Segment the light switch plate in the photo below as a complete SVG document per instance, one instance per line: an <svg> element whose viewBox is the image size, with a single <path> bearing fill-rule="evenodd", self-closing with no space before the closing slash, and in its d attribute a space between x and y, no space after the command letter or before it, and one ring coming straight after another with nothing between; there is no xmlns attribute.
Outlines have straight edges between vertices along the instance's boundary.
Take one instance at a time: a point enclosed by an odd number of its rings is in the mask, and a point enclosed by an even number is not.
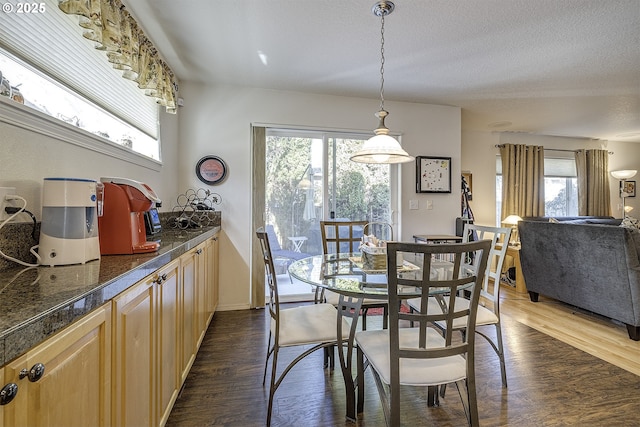
<svg viewBox="0 0 640 427"><path fill-rule="evenodd" d="M419 208L419 201L417 200L409 200L409 209L412 210L418 210Z"/></svg>
<svg viewBox="0 0 640 427"><path fill-rule="evenodd" d="M426 203L426 209L428 210L432 210L433 208L433 201L431 200L427 200Z"/></svg>

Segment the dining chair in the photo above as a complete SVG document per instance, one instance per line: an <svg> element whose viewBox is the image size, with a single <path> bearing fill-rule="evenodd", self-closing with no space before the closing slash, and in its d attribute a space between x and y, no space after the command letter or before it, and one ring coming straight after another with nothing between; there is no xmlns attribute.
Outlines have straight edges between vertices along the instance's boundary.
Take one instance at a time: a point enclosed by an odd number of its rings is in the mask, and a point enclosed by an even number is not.
<svg viewBox="0 0 640 427"><path fill-rule="evenodd" d="M321 234L323 250L323 254L359 252L359 247L365 232L373 232L372 224L367 221L349 221L333 220L331 221L320 221ZM388 305L386 301L371 299L364 299L361 307L362 325L362 329L367 330L366 318L369 309L383 309L383 328L386 328L388 315ZM338 302L338 295L330 291L326 291L322 288L319 299L337 306Z"/></svg>
<svg viewBox="0 0 640 427"><path fill-rule="evenodd" d="M328 221L320 221L320 227L324 254L335 253L339 253L358 252L360 243L364 232L364 228L368 221L326 220Z"/></svg>
<svg viewBox="0 0 640 427"><path fill-rule="evenodd" d="M337 343L338 330L337 326L338 316L336 307L327 303L312 304L283 309L280 304L277 279L268 235L265 229L261 228L255 231L260 244L265 266L266 277L269 288L269 297L268 308L271 318L263 378L263 386L265 385L269 359L272 359L271 369L267 421L269 427L271 423L274 395L287 374L297 363L310 354L321 348L334 347ZM300 346L302 352L298 355L277 375L279 351L283 348ZM341 335L344 339L348 338L351 326L347 320L341 317L342 324Z"/></svg>
<svg viewBox="0 0 640 427"><path fill-rule="evenodd" d="M370 365L381 400L386 422L390 426L399 426L401 419L400 405L401 401L400 386L428 387L428 406L438 406L437 386L454 382L460 394L468 424L472 426L479 426L474 366L475 342L475 322L481 286L491 245L490 241L485 240L476 242L433 245L393 242L387 244L388 291L390 312L388 330L358 331L355 336L358 357L357 366L358 413L364 410L364 371ZM397 272L397 255L400 251L405 259L410 256L422 257L423 262L422 272L430 272L432 261L437 262L432 255L448 254L454 262L449 274L428 274L399 276ZM419 290L423 303L420 311L406 313L399 308L404 285ZM477 274L471 274L460 267L468 253L475 253L478 264ZM466 319L467 334L460 339L454 340L452 324L462 318ZM427 303L429 295L437 293L439 298L448 309L430 310ZM456 296L462 289L470 294L469 304L458 305ZM447 327L442 335L431 326L434 322L444 322ZM419 325L415 327L401 327L401 323L409 321Z"/></svg>
<svg viewBox="0 0 640 427"><path fill-rule="evenodd" d="M476 320L476 332L489 342L499 358L502 383L503 387L507 387L506 367L499 306L500 277L512 229L505 227L494 227L471 224L465 224L462 241L491 239L491 248L482 286L480 293L480 303ZM460 331L464 334L466 330L466 319L460 318L455 321L452 326L454 330ZM488 326L495 326L495 340L477 327ZM411 299L407 301L411 310L416 311L420 309L420 299ZM477 259L473 258L467 261L462 268L474 270L477 266ZM435 298L431 297L428 302L430 310L438 308L438 303ZM469 299L460 295L455 302L459 305L469 304ZM434 325L441 329L446 329L447 325L443 322L438 322ZM445 394L443 387L441 395Z"/></svg>

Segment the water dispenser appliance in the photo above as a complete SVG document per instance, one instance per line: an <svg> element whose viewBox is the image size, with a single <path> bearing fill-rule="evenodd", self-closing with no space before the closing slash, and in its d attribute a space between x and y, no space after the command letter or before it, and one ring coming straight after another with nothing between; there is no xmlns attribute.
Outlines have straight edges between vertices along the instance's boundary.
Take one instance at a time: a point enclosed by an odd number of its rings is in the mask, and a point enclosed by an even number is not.
<svg viewBox="0 0 640 427"><path fill-rule="evenodd" d="M98 214L101 207L100 192L102 185L94 180L75 178L45 178L43 183L42 200L42 218L38 253L40 257L39 264L49 266L81 264L100 258L100 250L98 230Z"/></svg>

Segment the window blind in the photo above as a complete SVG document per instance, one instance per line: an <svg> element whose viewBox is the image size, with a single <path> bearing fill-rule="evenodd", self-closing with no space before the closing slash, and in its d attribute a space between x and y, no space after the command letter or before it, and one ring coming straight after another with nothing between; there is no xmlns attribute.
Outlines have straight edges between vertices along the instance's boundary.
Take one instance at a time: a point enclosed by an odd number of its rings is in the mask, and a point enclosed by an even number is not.
<svg viewBox="0 0 640 427"><path fill-rule="evenodd" d="M121 77L122 72L113 68L105 52L94 49L94 43L82 37L82 28L78 26L78 17L71 15L67 15L58 9L57 0L43 0L46 10L42 13L19 14L15 10L11 13L0 13L0 47L1 47L45 74L82 95L124 121L137 128L154 139L158 139L158 114L159 108L154 99L145 95L143 90L139 89L135 82Z"/></svg>
<svg viewBox="0 0 640 427"><path fill-rule="evenodd" d="M545 157L544 162L544 177L575 177L577 176L575 159L571 158L549 158ZM497 175L502 175L502 164L501 157L499 154L496 158L496 171Z"/></svg>

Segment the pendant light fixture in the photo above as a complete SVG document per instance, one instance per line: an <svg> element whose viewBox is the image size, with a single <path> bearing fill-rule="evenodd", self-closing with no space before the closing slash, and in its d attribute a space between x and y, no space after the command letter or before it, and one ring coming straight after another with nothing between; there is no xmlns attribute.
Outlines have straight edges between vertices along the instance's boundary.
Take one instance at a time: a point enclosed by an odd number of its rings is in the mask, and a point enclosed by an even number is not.
<svg viewBox="0 0 640 427"><path fill-rule="evenodd" d="M384 27L385 17L393 12L395 5L390 1L380 1L373 6L372 11L375 15L381 17L381 64L380 71L381 75L380 96L381 99L380 110L376 115L379 119L378 128L374 130L375 136L367 140L359 151L349 158L354 162L363 163L388 164L409 162L415 159L402 149L398 141L389 135L389 130L385 125L385 119L389 114L384 108Z"/></svg>

